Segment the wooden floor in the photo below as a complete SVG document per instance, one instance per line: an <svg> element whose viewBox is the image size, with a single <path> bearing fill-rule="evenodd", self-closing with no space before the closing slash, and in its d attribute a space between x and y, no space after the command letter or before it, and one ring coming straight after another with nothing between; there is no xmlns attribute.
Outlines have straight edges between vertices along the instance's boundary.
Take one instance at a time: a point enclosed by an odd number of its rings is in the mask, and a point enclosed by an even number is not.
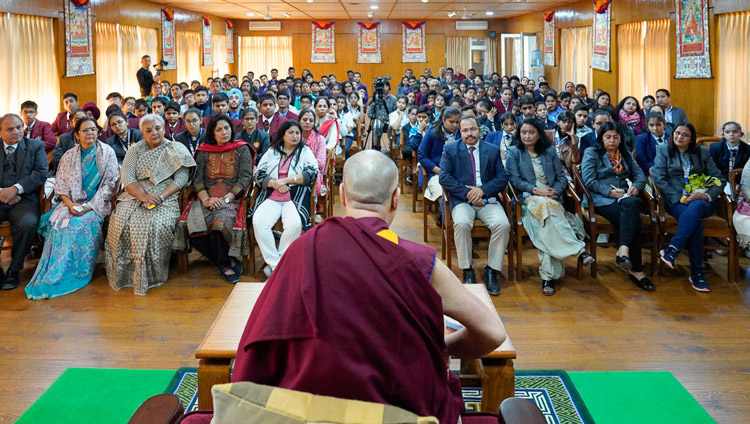
<svg viewBox="0 0 750 424"><path fill-rule="evenodd" d="M613 264L613 249L600 249L600 277L594 281L588 274L580 281L575 279L572 259L556 296L543 297L538 279L536 250L527 249L524 256L526 279L517 283L502 282L502 294L494 300L518 352L517 369L564 369L570 371L625 371L666 370L672 372L713 418L722 423L747 422L750 412L750 292L746 281L731 285L720 276L726 274L723 258L712 260L713 270L706 273L713 292L705 295L692 290L687 281L687 260L684 254L668 277L654 279L657 289L653 294L638 290ZM92 283L76 293L46 301L28 301L22 288L0 292L0 422L13 422L69 367L173 369L183 366L198 366L193 354L233 286L227 285L209 263L193 252L188 276L172 273L169 281L142 298L126 290L116 292L110 288L102 269L98 268ZM422 242L422 214L411 214L411 196L404 195L393 229L402 237ZM431 222L430 242L439 249L440 233ZM29 261L21 279L25 282L30 279L35 263ZM478 260L475 266L479 278L485 264ZM643 387L643 397L659 387ZM3 266L8 264L7 253L3 254ZM261 281L262 273L248 280Z"/></svg>

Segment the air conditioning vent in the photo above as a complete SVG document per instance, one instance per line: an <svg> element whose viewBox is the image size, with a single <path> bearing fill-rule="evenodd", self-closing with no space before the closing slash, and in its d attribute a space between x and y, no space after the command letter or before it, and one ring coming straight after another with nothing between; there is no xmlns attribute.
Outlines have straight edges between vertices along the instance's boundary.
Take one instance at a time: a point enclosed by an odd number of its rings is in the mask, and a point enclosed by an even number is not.
<svg viewBox="0 0 750 424"><path fill-rule="evenodd" d="M488 30L488 21L456 21L456 30L460 31L465 30Z"/></svg>
<svg viewBox="0 0 750 424"><path fill-rule="evenodd" d="M281 31L282 22L280 21L249 21L249 31Z"/></svg>

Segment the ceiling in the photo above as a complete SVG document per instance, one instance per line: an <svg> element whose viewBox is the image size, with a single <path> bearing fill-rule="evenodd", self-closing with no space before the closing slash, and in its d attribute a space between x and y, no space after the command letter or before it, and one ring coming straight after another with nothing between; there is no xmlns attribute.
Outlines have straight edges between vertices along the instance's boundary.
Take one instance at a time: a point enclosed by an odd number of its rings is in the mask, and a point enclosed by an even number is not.
<svg viewBox="0 0 750 424"><path fill-rule="evenodd" d="M548 10L554 7L572 2L577 0L429 0L425 2L418 0L315 0L265 0L261 2L252 2L245 0L156 0L157 3L233 19L263 19L267 8L272 19L330 20L335 19L400 19L413 20L436 19L451 19L448 13L455 13L452 19L460 19L466 14L466 18L475 19L485 19L507 18L532 12ZM367 15L372 11L372 16Z"/></svg>

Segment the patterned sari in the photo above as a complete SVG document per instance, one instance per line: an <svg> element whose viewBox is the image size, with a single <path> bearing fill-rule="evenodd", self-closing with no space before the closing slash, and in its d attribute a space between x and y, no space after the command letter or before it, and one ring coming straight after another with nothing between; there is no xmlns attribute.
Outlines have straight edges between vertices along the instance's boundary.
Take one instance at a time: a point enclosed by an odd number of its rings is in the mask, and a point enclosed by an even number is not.
<svg viewBox="0 0 750 424"><path fill-rule="evenodd" d="M55 194L68 196L73 202L80 204L86 203L92 209L81 216L73 216L65 204L61 203L55 208L41 217L39 232L46 238L42 255L34 275L25 290L28 298L36 300L61 296L77 290L87 285L90 281L93 273L102 239L102 222L109 213L111 195L118 177L118 166L116 156L112 148L98 141L95 146L86 151L82 150L79 145L67 152L62 158L58 170Z"/></svg>

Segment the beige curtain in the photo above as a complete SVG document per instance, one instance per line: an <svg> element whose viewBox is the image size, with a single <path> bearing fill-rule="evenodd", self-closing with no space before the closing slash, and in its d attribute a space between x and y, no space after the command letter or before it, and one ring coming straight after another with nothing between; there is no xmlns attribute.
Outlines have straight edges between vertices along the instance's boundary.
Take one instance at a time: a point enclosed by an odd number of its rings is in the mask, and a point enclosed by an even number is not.
<svg viewBox="0 0 750 424"><path fill-rule="evenodd" d="M213 52L214 74L219 77L222 77L228 73L227 54L226 43L226 35L213 35L212 40Z"/></svg>
<svg viewBox="0 0 750 424"><path fill-rule="evenodd" d="M119 37L117 24L102 22L96 22L95 26L96 58L96 81L98 97L97 104L102 105L106 105L106 97L110 92L117 91L122 92L123 75L122 74L123 69L118 60L121 56L119 48ZM132 77L135 78L135 71Z"/></svg>
<svg viewBox="0 0 750 424"><path fill-rule="evenodd" d="M741 124L745 133L749 132L750 124L750 12L719 14L717 35L718 39L718 60L716 60L718 72L716 84L716 123L717 131L721 131L721 126L728 121L735 121Z"/></svg>
<svg viewBox="0 0 750 424"><path fill-rule="evenodd" d="M30 99L38 104L38 116L40 120L51 122L61 108L60 101L59 75L56 60L57 47L53 27L53 19L49 18L3 13L0 17L0 63L4 64L3 76L0 80L0 113L20 113L20 103Z"/></svg>
<svg viewBox="0 0 750 424"><path fill-rule="evenodd" d="M592 82L592 76L591 61L593 41L592 40L592 28L588 26L587 27L571 28L565 28L560 31L560 61L559 74L561 89L569 80L575 84L585 84L590 90Z"/></svg>
<svg viewBox="0 0 750 424"><path fill-rule="evenodd" d="M516 56L516 38L505 38L504 47L504 61L505 66L504 69L504 73L508 75L518 75L517 69Z"/></svg>
<svg viewBox="0 0 750 424"><path fill-rule="evenodd" d="M645 93L655 95L656 90L664 88L669 90L671 78L670 71L670 55L672 52L669 43L671 19L663 19L645 22L646 27L644 41L644 65Z"/></svg>
<svg viewBox="0 0 750 424"><path fill-rule="evenodd" d="M138 59L140 62L140 56L147 54L152 57L152 63L156 64L161 56L158 52L158 45L159 41L157 37L157 29L138 27L139 38L139 42L141 53Z"/></svg>
<svg viewBox="0 0 750 424"><path fill-rule="evenodd" d="M201 81L200 67L201 61L201 34L197 32L178 31L176 34L176 51L177 55L176 60L177 68L178 82L186 82L189 84L194 80Z"/></svg>
<svg viewBox="0 0 750 424"><path fill-rule="evenodd" d="M121 88L111 91L118 91L124 96L132 96L136 98L140 98L140 88L136 76L137 70L141 68L141 57L148 53L152 58L152 63L156 63L158 59L155 52L149 52L141 47L140 34L140 30L137 26L118 25L119 31L119 57L117 58L121 71L121 80L119 84ZM106 92L99 91L100 97L106 96Z"/></svg>
<svg viewBox="0 0 750 424"><path fill-rule="evenodd" d="M486 66L485 74L489 76L494 72L498 72L499 67L498 58L498 47L497 38L491 38L487 37L487 45Z"/></svg>
<svg viewBox="0 0 750 424"><path fill-rule="evenodd" d="M618 92L620 99L629 96L633 96L639 99L646 94L645 80L643 75L644 65L644 48L643 46L645 22L636 22L617 26L618 73L617 77L618 83ZM615 104L618 100L613 98L611 103Z"/></svg>
<svg viewBox="0 0 750 424"><path fill-rule="evenodd" d="M446 37L446 67L456 68L458 66L462 67L463 72L467 72L471 68L470 43L470 37Z"/></svg>
<svg viewBox="0 0 750 424"><path fill-rule="evenodd" d="M261 36L246 36L244 37L239 37L238 49L239 55L239 74L243 75L250 71L254 72L257 78L262 74L270 75L270 70L273 68L284 71L293 65L292 37L286 36L265 37Z"/></svg>

